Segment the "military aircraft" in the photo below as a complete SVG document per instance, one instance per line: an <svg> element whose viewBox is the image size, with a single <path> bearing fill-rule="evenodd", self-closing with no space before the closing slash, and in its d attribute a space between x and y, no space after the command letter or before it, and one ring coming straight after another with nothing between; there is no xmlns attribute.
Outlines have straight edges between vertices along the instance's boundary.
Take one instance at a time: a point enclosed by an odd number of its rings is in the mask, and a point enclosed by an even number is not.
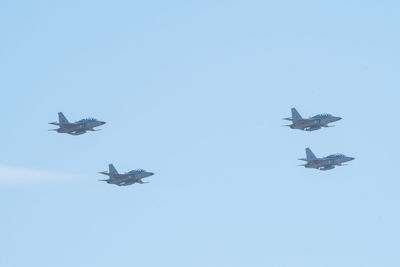
<svg viewBox="0 0 400 267"><path fill-rule="evenodd" d="M344 163L356 159L352 157L348 157L342 154L333 154L323 158L317 158L311 150L310 148L306 148L306 158L303 158L299 159L307 162L306 164L300 165L298 166L304 166L307 168L313 168L318 169L323 171L328 170L335 168L335 166L342 166L346 165L342 163Z"/></svg>
<svg viewBox="0 0 400 267"><path fill-rule="evenodd" d="M91 118L87 119L83 119L73 123L70 123L63 114L62 112L58 112L59 122L54 122L48 123L54 125L61 127L57 129L52 129L49 131L56 131L59 133L66 133L72 135L80 135L85 133L88 131L98 131L100 130L95 130L94 128L105 124L106 122L95 120L97 119Z"/></svg>
<svg viewBox="0 0 400 267"><path fill-rule="evenodd" d="M151 176L155 174L151 172L148 172L142 169L138 169L130 171L124 174L119 174L118 172L113 165L114 164L109 164L109 172L100 172L100 174L102 174L106 175L110 177L109 179L101 180L98 181L105 181L109 184L114 184L120 186L127 186L135 183L144 184L149 182L143 182L142 179Z"/></svg>
<svg viewBox="0 0 400 267"><path fill-rule="evenodd" d="M283 125L289 127L292 129L296 129L308 131L314 131L319 129L322 127L334 127L327 125L330 123L341 120L343 118L333 116L329 114L322 114L316 115L310 118L302 118L302 117L295 108L291 108L292 117L288 118L284 118L284 120L287 120L292 121L292 125Z"/></svg>

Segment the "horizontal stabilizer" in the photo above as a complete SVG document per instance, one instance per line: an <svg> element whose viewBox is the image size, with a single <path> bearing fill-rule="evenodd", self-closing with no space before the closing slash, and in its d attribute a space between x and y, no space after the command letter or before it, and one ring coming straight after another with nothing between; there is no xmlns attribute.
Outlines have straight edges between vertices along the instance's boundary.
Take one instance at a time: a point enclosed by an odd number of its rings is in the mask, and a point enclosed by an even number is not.
<svg viewBox="0 0 400 267"><path fill-rule="evenodd" d="M110 181L107 179L103 179L101 180L97 180L100 181Z"/></svg>
<svg viewBox="0 0 400 267"><path fill-rule="evenodd" d="M301 158L297 160L302 160L308 162L322 162L325 160L316 158L314 159Z"/></svg>
<svg viewBox="0 0 400 267"><path fill-rule="evenodd" d="M98 172L101 174L111 177L112 179L114 178L118 178L125 177L125 176L120 174L110 173L103 171L105 172Z"/></svg>
<svg viewBox="0 0 400 267"><path fill-rule="evenodd" d="M282 120L286 120L298 123L310 123L314 121L314 119L303 119L305 118L297 119L289 118L285 118Z"/></svg>
<svg viewBox="0 0 400 267"><path fill-rule="evenodd" d="M115 176L112 174L108 173L104 171L105 172L98 172L101 174L109 176Z"/></svg>
<svg viewBox="0 0 400 267"><path fill-rule="evenodd" d="M78 123L74 123L76 122L72 123L65 123L51 122L52 123L48 123L50 124L58 126L70 126L81 125Z"/></svg>

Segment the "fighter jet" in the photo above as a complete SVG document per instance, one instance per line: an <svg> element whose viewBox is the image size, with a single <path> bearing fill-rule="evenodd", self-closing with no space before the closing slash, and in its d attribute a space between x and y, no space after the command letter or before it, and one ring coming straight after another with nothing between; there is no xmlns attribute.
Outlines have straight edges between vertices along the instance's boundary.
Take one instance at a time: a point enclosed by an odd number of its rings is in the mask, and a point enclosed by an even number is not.
<svg viewBox="0 0 400 267"><path fill-rule="evenodd" d="M61 127L57 129L52 129L49 131L56 131L59 133L66 133L72 135L80 135L85 133L88 131L98 131L100 130L95 130L94 128L105 124L107 122L99 121L93 118L83 119L73 123L70 123L63 114L62 112L58 112L59 122L54 122L48 123L54 125Z"/></svg>
<svg viewBox="0 0 400 267"><path fill-rule="evenodd" d="M298 160L302 160L307 162L308 163L298 166L304 166L307 168L313 168L318 169L324 171L329 170L335 168L335 166L342 166L346 165L342 163L344 163L356 159L352 157L348 157L342 154L333 154L323 158L317 158L311 150L310 148L306 148L306 158L302 158Z"/></svg>
<svg viewBox="0 0 400 267"><path fill-rule="evenodd" d="M155 174L151 172L148 172L142 169L138 169L130 171L124 174L119 174L113 165L114 164L109 164L109 172L100 172L100 174L102 174L106 175L110 177L109 179L101 180L98 181L105 181L109 184L114 184L120 186L127 186L135 183L144 184L149 182L143 182L142 179L151 176Z"/></svg>
<svg viewBox="0 0 400 267"><path fill-rule="evenodd" d="M330 114L322 114L316 115L310 118L302 118L302 117L295 108L291 108L292 117L288 118L284 118L284 120L287 120L292 121L292 125L283 125L289 127L292 129L296 129L308 131L314 131L320 129L322 128L320 127L334 127L327 124L341 120L343 118L333 116Z"/></svg>

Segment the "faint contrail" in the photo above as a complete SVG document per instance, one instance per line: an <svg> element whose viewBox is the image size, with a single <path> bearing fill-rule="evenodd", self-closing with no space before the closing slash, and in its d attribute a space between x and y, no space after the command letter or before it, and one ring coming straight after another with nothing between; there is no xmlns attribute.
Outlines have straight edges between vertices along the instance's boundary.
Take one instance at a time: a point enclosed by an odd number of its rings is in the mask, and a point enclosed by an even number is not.
<svg viewBox="0 0 400 267"><path fill-rule="evenodd" d="M38 170L28 168L24 168L9 166L0 164L0 182L5 183L15 183L38 182L47 182L64 180L73 179L77 177L77 175L71 174L52 172L48 171Z"/></svg>

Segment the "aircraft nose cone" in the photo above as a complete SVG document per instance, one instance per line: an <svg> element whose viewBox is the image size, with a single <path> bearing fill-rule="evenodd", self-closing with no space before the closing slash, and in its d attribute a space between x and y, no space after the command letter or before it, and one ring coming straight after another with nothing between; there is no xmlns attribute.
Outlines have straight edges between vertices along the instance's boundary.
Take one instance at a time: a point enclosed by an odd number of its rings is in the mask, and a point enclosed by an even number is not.
<svg viewBox="0 0 400 267"><path fill-rule="evenodd" d="M151 176L155 174L153 172L149 172L150 177Z"/></svg>
<svg viewBox="0 0 400 267"><path fill-rule="evenodd" d="M341 117L336 117L336 118L338 121L342 119Z"/></svg>
<svg viewBox="0 0 400 267"><path fill-rule="evenodd" d="M102 121L100 121L101 126L102 125L106 124L106 122Z"/></svg>
<svg viewBox="0 0 400 267"><path fill-rule="evenodd" d="M353 157L349 157L349 159L350 161L356 159Z"/></svg>

